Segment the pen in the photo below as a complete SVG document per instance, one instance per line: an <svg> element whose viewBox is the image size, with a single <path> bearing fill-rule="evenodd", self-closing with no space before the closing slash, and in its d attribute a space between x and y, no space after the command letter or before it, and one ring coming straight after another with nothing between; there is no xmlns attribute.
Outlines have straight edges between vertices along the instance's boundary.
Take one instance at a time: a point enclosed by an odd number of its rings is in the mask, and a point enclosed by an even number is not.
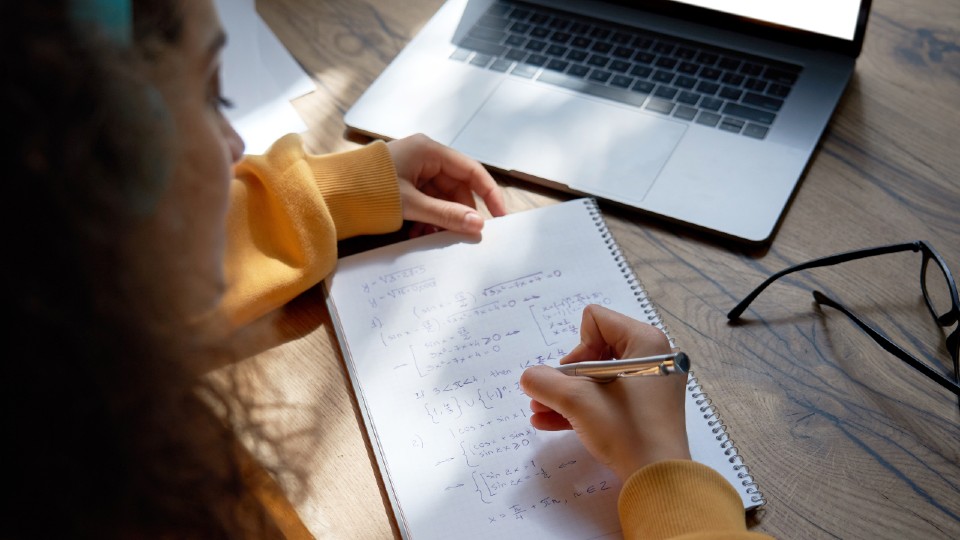
<svg viewBox="0 0 960 540"><path fill-rule="evenodd" d="M690 364L688 355L682 352L675 352L666 354L641 358L619 359L600 361L588 361L562 365L557 368L563 373L573 376L585 376L600 380L608 381L621 377L666 375L674 373L688 373Z"/></svg>

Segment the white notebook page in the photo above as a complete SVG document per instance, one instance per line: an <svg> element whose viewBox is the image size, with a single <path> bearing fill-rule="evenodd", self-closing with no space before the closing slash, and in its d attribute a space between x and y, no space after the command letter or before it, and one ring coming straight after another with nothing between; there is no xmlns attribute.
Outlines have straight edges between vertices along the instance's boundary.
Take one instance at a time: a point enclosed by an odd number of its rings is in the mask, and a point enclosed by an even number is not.
<svg viewBox="0 0 960 540"><path fill-rule="evenodd" d="M329 302L344 354L400 527L409 539L445 538L538 537L581 539L621 536L616 507L620 484L614 475L590 457L572 432L540 432L529 425L529 399L519 388L518 379L524 368L541 363L553 365L578 343L582 307L594 302L643 320L660 321L626 269L592 199L580 199L488 220L481 239L443 232L340 259L335 273L326 282ZM688 393L688 427L694 457L740 482L719 440L705 423L712 410L699 411L693 385Z"/></svg>

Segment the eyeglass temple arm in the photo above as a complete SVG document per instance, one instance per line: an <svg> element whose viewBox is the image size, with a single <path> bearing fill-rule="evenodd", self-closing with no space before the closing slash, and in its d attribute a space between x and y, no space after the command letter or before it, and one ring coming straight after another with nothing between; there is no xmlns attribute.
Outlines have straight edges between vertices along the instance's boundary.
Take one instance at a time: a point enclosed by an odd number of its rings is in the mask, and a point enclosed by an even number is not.
<svg viewBox="0 0 960 540"><path fill-rule="evenodd" d="M912 251L916 252L922 249L919 241L908 243L891 245L852 251L833 255L813 260L786 268L770 276L751 292L727 314L728 320L734 320L740 317L753 300L767 287L779 278L791 273L807 269L837 264L862 258L905 251Z"/></svg>
<svg viewBox="0 0 960 540"><path fill-rule="evenodd" d="M894 355L956 395L960 397L960 384L950 380L895 344L882 334L850 311L846 307L824 295L819 291L813 291L815 302L835 308L844 314L855 323L886 351Z"/></svg>

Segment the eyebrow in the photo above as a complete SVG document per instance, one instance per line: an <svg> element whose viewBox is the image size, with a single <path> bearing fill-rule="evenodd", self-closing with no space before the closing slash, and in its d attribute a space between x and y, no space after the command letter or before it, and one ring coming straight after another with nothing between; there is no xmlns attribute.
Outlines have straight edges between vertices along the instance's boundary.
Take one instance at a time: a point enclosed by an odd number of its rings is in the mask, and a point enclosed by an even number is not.
<svg viewBox="0 0 960 540"><path fill-rule="evenodd" d="M207 49L209 55L215 55L226 46L227 40L227 35L223 29L220 29L211 41Z"/></svg>
<svg viewBox="0 0 960 540"><path fill-rule="evenodd" d="M213 36L210 40L201 59L204 71L211 69L215 66L218 66L217 58L225 47L227 42L227 34L221 27Z"/></svg>

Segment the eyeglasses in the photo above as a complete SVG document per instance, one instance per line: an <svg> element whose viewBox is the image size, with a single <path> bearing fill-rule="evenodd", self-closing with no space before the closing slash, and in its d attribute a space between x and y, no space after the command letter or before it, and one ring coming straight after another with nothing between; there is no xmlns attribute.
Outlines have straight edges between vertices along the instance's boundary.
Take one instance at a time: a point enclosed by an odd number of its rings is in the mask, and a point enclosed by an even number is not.
<svg viewBox="0 0 960 540"><path fill-rule="evenodd" d="M924 240L907 243L883 246L847 252L821 258L787 268L772 275L750 293L727 314L728 320L736 320L762 291L779 278L791 273L807 269L838 264L858 259L906 251L921 252L923 256L921 267L920 283L925 302L936 323L945 331L953 325L958 325L945 337L947 349L952 359L954 372L952 381L915 356L901 348L875 328L850 311L847 307L818 291L812 291L816 303L835 308L847 316L884 349L958 396L958 405L960 405L960 343L960 304L956 282L940 254ZM940 288L940 279L946 280L946 289ZM940 269L939 277L935 269Z"/></svg>

